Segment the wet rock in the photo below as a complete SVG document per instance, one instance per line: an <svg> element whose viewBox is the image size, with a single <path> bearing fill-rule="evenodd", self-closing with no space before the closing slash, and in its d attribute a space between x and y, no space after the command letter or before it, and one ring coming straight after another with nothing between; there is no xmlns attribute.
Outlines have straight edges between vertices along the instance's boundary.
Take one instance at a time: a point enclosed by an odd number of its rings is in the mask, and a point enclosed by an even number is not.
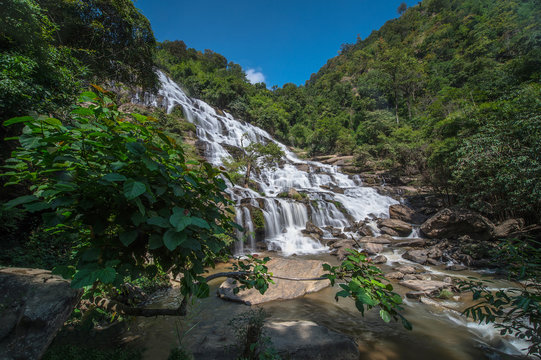
<svg viewBox="0 0 541 360"><path fill-rule="evenodd" d="M431 292L436 290L440 290L449 286L450 285L442 281L430 280L420 280L417 279L413 280L403 280L398 283L405 287L409 288L413 290L425 292Z"/></svg>
<svg viewBox="0 0 541 360"><path fill-rule="evenodd" d="M268 249L267 243L263 241L259 241L255 243L256 247L256 250L259 251L264 251Z"/></svg>
<svg viewBox="0 0 541 360"><path fill-rule="evenodd" d="M339 239L328 239L326 240L325 241L325 245L330 247L339 241L341 240Z"/></svg>
<svg viewBox="0 0 541 360"><path fill-rule="evenodd" d="M428 249L427 254L428 258L436 259L440 259L443 255L443 254L442 250L435 246Z"/></svg>
<svg viewBox="0 0 541 360"><path fill-rule="evenodd" d="M424 264L426 263L428 258L426 250L408 250L407 252L402 255L402 257L406 259L420 264Z"/></svg>
<svg viewBox="0 0 541 360"><path fill-rule="evenodd" d="M321 360L332 359L355 360L360 359L360 353L354 341L348 337L330 330L311 321L299 321L275 321L267 323L264 327L264 331L271 341L278 354L287 359L306 359Z"/></svg>
<svg viewBox="0 0 541 360"><path fill-rule="evenodd" d="M467 267L463 265L457 264L453 264L449 265L445 268L446 270L455 271L462 271L467 269Z"/></svg>
<svg viewBox="0 0 541 360"><path fill-rule="evenodd" d="M383 233L392 236L398 237L400 236L399 233L392 229L387 227L381 227L380 230Z"/></svg>
<svg viewBox="0 0 541 360"><path fill-rule="evenodd" d="M386 274L385 277L388 279L403 279L404 275L404 274L398 271L397 271Z"/></svg>
<svg viewBox="0 0 541 360"><path fill-rule="evenodd" d="M405 276L404 274L403 280L417 280L417 277L415 275L411 274L406 274Z"/></svg>
<svg viewBox="0 0 541 360"><path fill-rule="evenodd" d="M383 245L379 244L371 243L365 243L364 248L365 251L370 255L375 255L383 251Z"/></svg>
<svg viewBox="0 0 541 360"><path fill-rule="evenodd" d="M514 234L519 233L524 225L524 220L520 218L518 219L509 219L504 221L494 228L494 237L499 238L505 238Z"/></svg>
<svg viewBox="0 0 541 360"><path fill-rule="evenodd" d="M427 260L427 264L435 266L437 266L441 264L441 262L437 260L432 258L428 258Z"/></svg>
<svg viewBox="0 0 541 360"><path fill-rule="evenodd" d="M315 226L312 222L308 221L306 224L306 233L313 233L319 235L320 237L323 236L323 232L319 227Z"/></svg>
<svg viewBox="0 0 541 360"><path fill-rule="evenodd" d="M407 274L416 273L417 271L415 267L408 265L404 265L397 267L395 270L404 274Z"/></svg>
<svg viewBox="0 0 541 360"><path fill-rule="evenodd" d="M370 237L366 236L368 237L364 237L359 240L360 243L365 243L384 244L391 244L392 241L387 237L382 236L376 237Z"/></svg>
<svg viewBox="0 0 541 360"><path fill-rule="evenodd" d="M373 264L382 264L387 262L389 260L383 255L377 255L371 259Z"/></svg>
<svg viewBox="0 0 541 360"><path fill-rule="evenodd" d="M378 225L381 229L386 228L391 229L400 235L397 236L408 236L412 231L412 226L409 224L403 221L395 219L385 219L378 223ZM395 235L389 234L390 235L394 236Z"/></svg>
<svg viewBox="0 0 541 360"><path fill-rule="evenodd" d="M462 235L468 235L477 240L487 240L492 237L494 230L494 225L486 218L479 214L469 210L463 209L455 209L445 208L437 213L420 226L423 234L430 238L448 238L455 239Z"/></svg>
<svg viewBox="0 0 541 360"><path fill-rule="evenodd" d="M431 280L432 280L432 279L431 275L427 274L417 274L416 277L417 279L426 281Z"/></svg>
<svg viewBox="0 0 541 360"><path fill-rule="evenodd" d="M337 241L332 244L332 248L336 248L336 249L345 247L352 248L356 246L356 244L354 240L348 239L336 239Z"/></svg>
<svg viewBox="0 0 541 360"><path fill-rule="evenodd" d="M363 236L374 236L374 232L373 231L368 225L364 224L359 228L358 232L357 230L358 235Z"/></svg>
<svg viewBox="0 0 541 360"><path fill-rule="evenodd" d="M443 279L443 283L444 282L448 284L453 284L453 281L451 277L446 277Z"/></svg>
<svg viewBox="0 0 541 360"><path fill-rule="evenodd" d="M391 219L395 219L403 221L407 223L422 224L427 218L426 216L418 213L409 207L399 204L394 204L389 207L389 215Z"/></svg>
<svg viewBox="0 0 541 360"><path fill-rule="evenodd" d="M417 238L414 238L414 239L402 241L398 241L393 243L393 246L396 247L422 247L426 245L426 240Z"/></svg>
<svg viewBox="0 0 541 360"><path fill-rule="evenodd" d="M301 281L294 281L275 278L275 284L271 284L263 296L257 289L249 289L241 291L235 294L233 290L237 285L233 283L233 279L228 279L222 283L218 291L218 295L224 299L233 301L242 302L248 305L253 305L275 300L293 299L304 295L308 293L316 292L330 285L329 280ZM288 258L283 258L275 257L267 263L270 272L276 276L294 278L314 278L322 276L324 272L322 266L324 262L317 260L303 260Z"/></svg>
<svg viewBox="0 0 541 360"><path fill-rule="evenodd" d="M427 293L418 291L414 291L412 292L408 292L406 293L406 297L410 299L420 299L421 297L427 295L425 294Z"/></svg>
<svg viewBox="0 0 541 360"><path fill-rule="evenodd" d="M70 282L45 270L21 268L6 268L0 270L0 359L39 359L42 355L79 300L82 290L70 288Z"/></svg>
<svg viewBox="0 0 541 360"><path fill-rule="evenodd" d="M342 238L346 238L348 237L344 234L343 234L341 230L336 228L333 228L331 231L331 235L334 237Z"/></svg>

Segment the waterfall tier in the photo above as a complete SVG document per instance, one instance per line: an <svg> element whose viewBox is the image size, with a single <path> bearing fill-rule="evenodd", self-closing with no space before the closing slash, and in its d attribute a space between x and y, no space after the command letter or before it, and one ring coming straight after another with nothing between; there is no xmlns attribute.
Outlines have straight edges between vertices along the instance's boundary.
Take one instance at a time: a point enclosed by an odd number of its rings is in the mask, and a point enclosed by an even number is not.
<svg viewBox="0 0 541 360"><path fill-rule="evenodd" d="M276 141L265 131L255 126L234 118L231 114L223 112L218 113L213 107L203 101L188 97L178 85L159 70L158 74L161 84L158 96L150 94L137 95L134 102L165 108L169 114L175 107L181 107L187 120L197 126L197 137L204 145L206 159L215 166L222 166L224 159L232 157L228 149L243 149L252 142L268 143L275 142L285 153L284 163L275 169L263 169L250 175L251 180L258 185L259 192L230 183L228 191L236 205L236 221L246 229L244 234L238 233L239 240L235 249L239 254L256 250L256 237L254 233L254 222L250 209L260 209L265 222L263 239L268 249L281 251L285 255L318 253L329 249L317 239L304 235L301 231L309 220L321 228L328 226L343 228L356 221L377 217L388 217L388 207L398 202L391 198L378 194L374 189L362 186L358 177L352 177L340 172L335 166L300 159L284 145ZM303 201L277 197L282 193L287 192L292 188L302 194L306 195Z"/></svg>

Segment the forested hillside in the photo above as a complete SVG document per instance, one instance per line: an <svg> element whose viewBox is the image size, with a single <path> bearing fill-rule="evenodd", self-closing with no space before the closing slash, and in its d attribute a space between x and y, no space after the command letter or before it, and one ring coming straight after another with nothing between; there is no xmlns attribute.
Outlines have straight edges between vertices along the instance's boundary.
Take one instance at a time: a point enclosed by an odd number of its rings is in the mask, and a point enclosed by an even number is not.
<svg viewBox="0 0 541 360"><path fill-rule="evenodd" d="M540 112L541 42L541 5L536 1L434 1L424 1L409 9L401 8L402 15L357 43L342 45L340 55L330 60L302 86L291 84L269 90L262 84L250 85L238 65L209 50L202 52L187 48L181 40L159 44L156 63L187 88L190 93L267 130L286 143L308 150L313 155L335 153L354 156L359 170L385 170L404 175L419 175L439 192L458 195L466 205L500 219L510 216L524 216L533 221L539 218L541 189L537 179L541 177L540 144L541 133Z"/></svg>
<svg viewBox="0 0 541 360"><path fill-rule="evenodd" d="M214 359L209 344L220 354L235 348L243 359L280 359L264 329L265 312L240 314L242 304L199 302L213 294L251 305L268 303L275 320L300 323L302 335L273 337L291 342L284 358L306 345L310 360L324 350L342 358L365 358L364 354L394 358L479 358L476 354L496 357L520 346L540 358L541 160L541 2L537 0L425 0L408 9L405 2L397 9L399 16L357 43L342 45L339 53L301 86L290 83L269 89L265 83L250 84L242 67L214 51L189 48L183 40L156 42L150 23L131 0L0 0L0 186L0 277L45 276L34 283L45 288L60 281L73 294L74 303L63 301L60 317L54 321L27 318L26 303L51 316L58 293L30 301L18 290L1 288L0 318L8 320L0 332L0 350L27 351L26 346L4 345L18 337L30 339L37 356L18 355L13 358L40 358L64 322L75 348L54 344L44 359L141 358L142 348L170 352L169 359L191 359L190 350ZM410 336L395 327L375 326L359 317L376 307L383 322L400 321L405 329L419 328ZM367 184L366 179L392 179L388 187ZM317 327L325 335L306 336L306 325ZM315 282L337 288L316 294ZM260 302L238 298L251 289ZM185 348L192 329L199 339ZM47 329L51 338L27 334ZM511 345L511 334L527 342ZM132 317L161 318L135 323ZM329 336L335 332L351 349ZM338 355L338 350L351 351L352 357ZM487 323L481 327L470 326L472 320ZM110 351L128 343L128 351ZM163 315L183 320L161 321ZM220 285L211 279L230 278ZM412 303L402 303L404 292Z"/></svg>

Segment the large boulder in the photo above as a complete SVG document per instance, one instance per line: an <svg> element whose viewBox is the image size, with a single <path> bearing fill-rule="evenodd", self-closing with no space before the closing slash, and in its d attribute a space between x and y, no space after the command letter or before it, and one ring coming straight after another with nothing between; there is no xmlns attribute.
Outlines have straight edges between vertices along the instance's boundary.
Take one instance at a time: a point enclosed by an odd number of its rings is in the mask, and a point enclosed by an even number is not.
<svg viewBox="0 0 541 360"><path fill-rule="evenodd" d="M50 271L38 269L16 268L5 268L0 270L0 359L4 360L17 359L39 359L43 354L55 336L57 332L69 316L80 297L83 291L70 288L70 282L50 273Z"/></svg>
<svg viewBox="0 0 541 360"><path fill-rule="evenodd" d="M468 235L472 238L479 240L487 240L493 237L494 230L494 226L491 221L479 214L470 210L445 208L437 213L421 225L421 230L424 235L430 238L457 238L462 235Z"/></svg>
<svg viewBox="0 0 541 360"><path fill-rule="evenodd" d="M368 236L364 236L366 237L362 237L359 241L361 243L365 243L384 244L391 244L393 239L389 236L380 236L376 237Z"/></svg>
<svg viewBox="0 0 541 360"><path fill-rule="evenodd" d="M429 280L421 280L415 279L417 280L403 280L398 283L403 286L411 289L417 291L428 293L446 288L451 285L443 281Z"/></svg>
<svg viewBox="0 0 541 360"><path fill-rule="evenodd" d="M370 255L376 255L382 252L383 250L383 245L374 243L365 243L364 246L364 251Z"/></svg>
<svg viewBox="0 0 541 360"><path fill-rule="evenodd" d="M350 360L356 360L360 358L359 350L354 341L347 336L330 330L311 321L299 320L269 320L264 323L262 336L270 340L268 345L284 359L305 360L341 359ZM222 319L218 319L212 324L204 324L204 333L196 334L205 341L197 341L193 344L187 344L195 359L202 360L233 360L239 358L239 343L230 327ZM201 324L194 328L194 332L201 331ZM191 338L197 338L193 333Z"/></svg>
<svg viewBox="0 0 541 360"><path fill-rule="evenodd" d="M403 254L402 257L406 259L420 264L424 264L426 263L428 259L427 252L426 250L409 250Z"/></svg>
<svg viewBox="0 0 541 360"><path fill-rule="evenodd" d="M418 238L415 238L411 239L402 241L398 241L393 244L394 247L421 247L425 246L427 241L423 239Z"/></svg>
<svg viewBox="0 0 541 360"><path fill-rule="evenodd" d="M412 226L409 224L401 220L393 219L384 219L377 224L381 228L386 228L391 229L396 232L400 236L408 236L412 231Z"/></svg>
<svg viewBox="0 0 541 360"><path fill-rule="evenodd" d="M330 285L329 280L299 281L282 279L277 277L291 278L295 279L316 278L321 277L324 273L322 266L324 262L317 260L304 260L289 258L281 258L275 257L266 264L270 272L275 276L274 280L275 284L271 284L263 296L257 289L250 289L239 291L236 295L233 289L237 286L232 279L228 279L222 283L218 290L218 295L224 299L233 301L242 302L248 305L253 305L275 300L283 300L296 298L304 295L308 293L316 292Z"/></svg>
<svg viewBox="0 0 541 360"><path fill-rule="evenodd" d="M303 232L307 233L308 234L316 234L321 237L324 234L322 230L311 222L309 220L306 224L306 228Z"/></svg>
<svg viewBox="0 0 541 360"><path fill-rule="evenodd" d="M524 225L524 220L520 218L518 219L509 219L504 221L494 228L494 237L499 238L505 238L514 234L519 233Z"/></svg>
<svg viewBox="0 0 541 360"><path fill-rule="evenodd" d="M420 214L416 212L412 209L404 205L400 204L394 204L389 207L389 213L390 219L394 219L403 221L409 223L417 224L421 224L428 218L424 215Z"/></svg>
<svg viewBox="0 0 541 360"><path fill-rule="evenodd" d="M400 235L399 233L392 229L384 226L380 228L381 233L388 235L392 237L399 237Z"/></svg>
<svg viewBox="0 0 541 360"><path fill-rule="evenodd" d="M272 343L278 354L287 359L325 360L330 359L355 360L360 359L360 354L358 348L352 339L344 335L337 333L315 323L310 321L273 321L266 324L264 327L265 334L270 337Z"/></svg>

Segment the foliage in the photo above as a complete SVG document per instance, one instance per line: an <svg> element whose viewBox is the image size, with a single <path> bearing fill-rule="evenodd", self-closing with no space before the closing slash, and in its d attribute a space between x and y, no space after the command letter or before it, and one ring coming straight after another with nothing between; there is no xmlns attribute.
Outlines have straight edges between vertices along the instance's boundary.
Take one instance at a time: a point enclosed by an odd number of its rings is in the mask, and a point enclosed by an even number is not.
<svg viewBox="0 0 541 360"><path fill-rule="evenodd" d="M260 259L249 254L246 259L240 260L233 264L233 270L246 274L250 274L250 277L240 276L242 277L237 277L234 283L238 281L241 285L236 287L233 290L236 295L240 291L246 289L255 288L263 295L268 288L269 284L274 284L272 277L272 273L268 272L268 268L265 264L271 259L267 257Z"/></svg>
<svg viewBox="0 0 541 360"><path fill-rule="evenodd" d="M493 291L482 282L475 280L461 281L460 286L461 290L472 292L473 300L478 302L464 311L464 315L469 316L480 323L494 323L502 335L508 334L529 341L528 354L541 359L541 243L531 240L525 241L512 239L505 242L496 255L494 261L504 264L509 264L510 279L519 281L520 287L504 289Z"/></svg>
<svg viewBox="0 0 541 360"><path fill-rule="evenodd" d="M274 168L285 154L278 144L270 140L266 145L259 142L252 142L247 146L242 148L242 156L238 159L228 158L224 159L224 165L229 172L238 175L233 175L232 179L237 183L240 179L240 171L244 170L243 184L248 188L250 181L250 175L252 171L259 171L263 168ZM242 143L247 135L243 134Z"/></svg>
<svg viewBox="0 0 541 360"><path fill-rule="evenodd" d="M41 7L47 11L47 16L57 24L54 38L57 46L70 48L76 57L87 66L94 77L103 80L111 79L130 84L137 84L150 89L156 88L157 82L157 77L154 71L154 63L153 56L156 44L149 20L140 13L131 0L37 0Z"/></svg>
<svg viewBox="0 0 541 360"><path fill-rule="evenodd" d="M57 27L47 16L45 11L32 0L1 0L0 5L3 10L0 22L0 109L2 119L17 115L32 109L38 111L55 111L58 107L65 106L71 101L70 97L76 92L79 85L77 78L85 74L85 67L73 58L69 49L54 46L54 33Z"/></svg>
<svg viewBox="0 0 541 360"><path fill-rule="evenodd" d="M501 219L512 217L528 217L533 221L540 221L541 211L539 200L541 196L541 185L537 180L541 178L541 116L541 104L538 100L541 95L541 87L537 84L527 86L506 98L493 103L487 103L472 114L482 124L476 134L462 142L456 153L458 161L451 166L453 186L459 194L464 193L468 196L462 198L473 208Z"/></svg>
<svg viewBox="0 0 541 360"><path fill-rule="evenodd" d="M182 149L155 126L152 118L134 114L120 114L106 93L95 94L88 92L80 97L89 107L76 106L65 122L44 116L13 118L4 124L24 123L23 133L18 139L20 146L7 162L9 184L29 183L31 193L8 202L6 208L19 207L28 212L40 212L49 232L58 237L76 237L74 267L56 269L65 275L73 275L72 287L84 287L99 282L119 286L127 275L135 279L141 272L152 276L160 269L183 274L182 295L207 296L208 288L202 275L205 266L213 266L216 257L227 250L228 243L221 234L231 233L236 226L220 208L230 204L224 195L225 184L220 171L205 163L185 162Z"/></svg>
<svg viewBox="0 0 541 360"><path fill-rule="evenodd" d="M407 329L411 330L412 326L406 318L400 314L402 301L401 295L393 292L393 287L390 283L384 284L386 280L381 270L375 266L370 264L366 254L356 251L358 250L346 249L350 253L340 266L332 266L328 264L323 265L324 270L329 273L323 276L328 278L333 286L337 280L346 280L338 285L343 289L335 294L336 302L340 296L345 298L349 297L353 299L358 310L364 315L364 311L377 307L380 309L379 315L386 323L392 319L396 321L400 320L403 326Z"/></svg>
<svg viewBox="0 0 541 360"><path fill-rule="evenodd" d="M240 354L237 360L277 360L281 359L272 346L270 338L264 335L264 320L268 315L262 308L255 310L250 310L232 319L229 324L233 327L238 342L238 346L240 350Z"/></svg>

